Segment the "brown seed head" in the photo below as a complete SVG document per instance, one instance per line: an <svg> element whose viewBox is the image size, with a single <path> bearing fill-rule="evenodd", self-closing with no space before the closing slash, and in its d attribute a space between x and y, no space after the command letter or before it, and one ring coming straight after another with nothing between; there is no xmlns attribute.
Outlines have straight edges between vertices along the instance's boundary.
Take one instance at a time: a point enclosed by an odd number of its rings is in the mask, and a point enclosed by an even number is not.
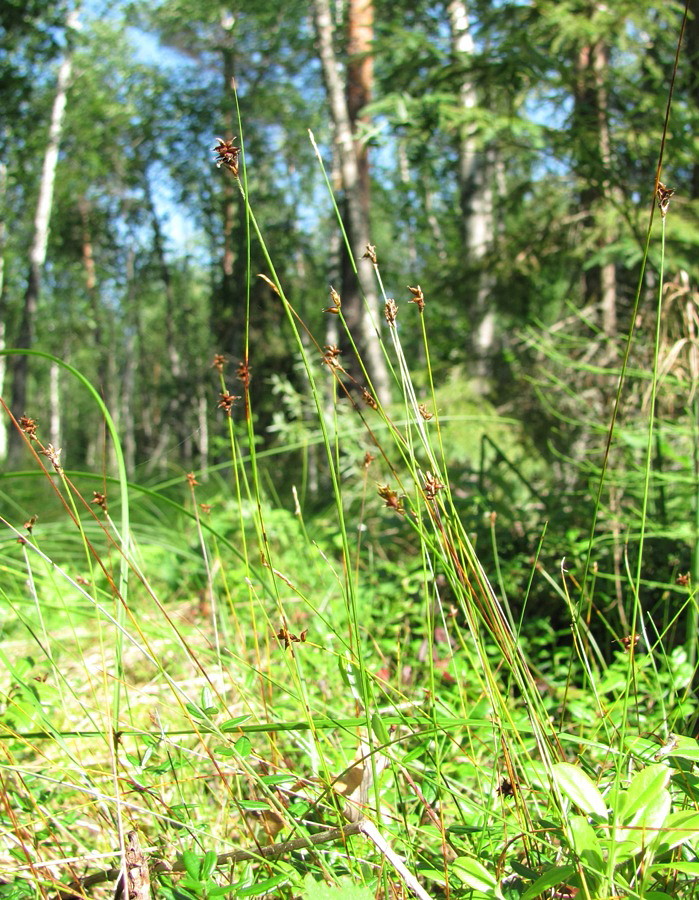
<svg viewBox="0 0 699 900"><path fill-rule="evenodd" d="M338 369L342 370L342 367L339 362L339 357L341 353L340 349L335 345L327 344L324 348L324 354L322 358L323 363L333 370Z"/></svg>
<svg viewBox="0 0 699 900"><path fill-rule="evenodd" d="M394 299L388 298L385 303L384 312L386 320L391 327L394 327L396 321L398 309Z"/></svg>
<svg viewBox="0 0 699 900"><path fill-rule="evenodd" d="M375 410L378 410L378 404L374 397L369 392L366 387L362 387L362 396L366 405Z"/></svg>
<svg viewBox="0 0 699 900"><path fill-rule="evenodd" d="M32 440L37 440L36 432L37 428L37 424L35 420L23 415L19 420L20 427L27 435Z"/></svg>
<svg viewBox="0 0 699 900"><path fill-rule="evenodd" d="M425 302L423 292L420 286L412 287L408 285L408 289L412 294L413 296L409 302L414 303L418 306L419 311L422 312L425 306Z"/></svg>
<svg viewBox="0 0 699 900"><path fill-rule="evenodd" d="M283 644L285 649L289 647L292 643L302 643L306 642L308 629L304 629L299 636L290 632L286 625L282 625L276 635L276 636Z"/></svg>
<svg viewBox="0 0 699 900"><path fill-rule="evenodd" d="M240 148L234 145L234 139L227 141L217 137L218 142L213 151L217 154L216 163L217 167L224 166L232 172L235 177L238 177L239 173L238 165Z"/></svg>
<svg viewBox="0 0 699 900"><path fill-rule="evenodd" d="M500 783L497 790L498 794L504 797L513 797L516 790L514 784L507 779L508 778L503 778Z"/></svg>
<svg viewBox="0 0 699 900"><path fill-rule="evenodd" d="M369 258L373 265L377 266L377 260L376 249L375 245L367 244L366 249L363 255L362 254L362 259Z"/></svg>
<svg viewBox="0 0 699 900"><path fill-rule="evenodd" d="M435 476L431 472L427 472L424 477L425 482L423 490L426 498L432 500L436 497L437 493L444 489L444 484Z"/></svg>
<svg viewBox="0 0 699 900"><path fill-rule="evenodd" d="M236 400L240 400L242 398L233 395L228 392L222 392L220 395L220 399L218 404L218 408L222 408L229 417L232 412L232 408Z"/></svg>
<svg viewBox="0 0 699 900"><path fill-rule="evenodd" d="M245 361L241 361L238 365L236 375L239 381L242 383L246 390L249 388L251 377L251 367L249 363Z"/></svg>
<svg viewBox="0 0 699 900"><path fill-rule="evenodd" d="M395 491L391 489L387 484L383 486L378 486L377 490L379 495L384 501L386 506L396 511L403 516L405 511L402 502Z"/></svg>
<svg viewBox="0 0 699 900"><path fill-rule="evenodd" d="M670 200L675 193L674 189L669 188L661 182L658 182L658 186L656 195L659 208L663 219L666 215L669 207Z"/></svg>
<svg viewBox="0 0 699 900"><path fill-rule="evenodd" d="M60 456L62 452L61 448L56 448L50 443L42 450L43 454L47 457L53 466L55 471L60 473L62 469L60 462Z"/></svg>

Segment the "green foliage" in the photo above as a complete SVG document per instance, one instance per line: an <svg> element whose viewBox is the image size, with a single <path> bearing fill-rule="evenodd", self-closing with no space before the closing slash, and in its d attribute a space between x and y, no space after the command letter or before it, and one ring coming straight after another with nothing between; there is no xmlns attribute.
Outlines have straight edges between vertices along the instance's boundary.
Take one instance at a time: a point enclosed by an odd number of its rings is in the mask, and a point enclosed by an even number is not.
<svg viewBox="0 0 699 900"><path fill-rule="evenodd" d="M374 891L367 886L352 883L349 878L341 878L332 886L316 881L310 874L304 880L304 889L303 896L304 900L370 900L375 896Z"/></svg>
<svg viewBox="0 0 699 900"><path fill-rule="evenodd" d="M323 310L334 251L311 231L336 201L319 197L305 127L328 123L305 112L321 90L305 9L243 3L224 19L214 5L167 3L142 15L175 56L137 62L118 22L91 22L79 49L58 185L50 266L39 311L31 396L39 409L58 369L66 466L48 441L49 415L29 437L32 473L3 474L0 709L2 898L83 891L74 880L118 862L126 829L142 833L157 895L178 900L223 896L361 900L405 892L529 900L542 896L661 898L694 896L699 873L696 702L699 497L697 493L697 311L693 198L650 238L656 312L634 292L641 260L639 203L657 145L638 124L661 111L678 10L549 3L474 7L474 54L454 53L443 11L423 4L386 9L376 42L377 99L366 113L385 118L357 133L375 155L374 232L383 245L374 274L388 314L376 332L395 376L393 404L364 404L347 320ZM466 138L474 154L495 153L501 164L496 242L479 263L493 273L491 305L509 345L508 365L491 372L489 399L463 356L475 320L474 260L464 259L456 172ZM604 328L585 282L610 261L616 263L619 329L630 327L627 355L621 330ZM609 152L581 96L603 97L581 61L602 39L610 45L602 75L609 116ZM20 258L35 184L16 166L6 201L24 222L8 237L7 261ZM670 178L691 171L691 86L684 86ZM212 169L209 149L215 133L241 136L241 180ZM163 229L167 212L187 201L190 243ZM6 287L11 330L21 314L21 279L11 272ZM417 271L428 290L396 290L397 320L384 284L415 284ZM230 75L235 75L243 126L231 116ZM48 355L49 348L84 364L82 374ZM87 280L89 249L98 261L99 279ZM98 141L91 122L102 116L109 122ZM547 102L543 124L531 108Z"/></svg>

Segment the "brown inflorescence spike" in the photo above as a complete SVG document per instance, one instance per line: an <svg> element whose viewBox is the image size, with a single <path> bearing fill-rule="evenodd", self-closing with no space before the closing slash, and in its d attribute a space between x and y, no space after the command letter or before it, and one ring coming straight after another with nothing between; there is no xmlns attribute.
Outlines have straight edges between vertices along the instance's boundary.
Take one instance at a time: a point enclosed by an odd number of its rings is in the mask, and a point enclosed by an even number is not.
<svg viewBox="0 0 699 900"><path fill-rule="evenodd" d="M31 440L38 440L36 433L37 427L37 422L26 415L20 416L19 423L20 427Z"/></svg>
<svg viewBox="0 0 699 900"><path fill-rule="evenodd" d="M391 298L387 298L384 309L384 314L389 326L394 327L396 321L398 310L395 300Z"/></svg>
<svg viewBox="0 0 699 900"><path fill-rule="evenodd" d="M418 307L421 313L424 309L425 305L425 301L423 292L420 286L412 287L408 285L408 289L413 295L409 302L416 304Z"/></svg>
<svg viewBox="0 0 699 900"><path fill-rule="evenodd" d="M241 361L238 365L236 373L236 376L243 385L246 390L249 388L251 377L251 367L249 363L245 361Z"/></svg>
<svg viewBox="0 0 699 900"><path fill-rule="evenodd" d="M330 289L330 296L331 304L327 307L323 309L323 311L334 315L339 315L341 308L341 298L337 291L331 286Z"/></svg>
<svg viewBox="0 0 699 900"><path fill-rule="evenodd" d="M365 386L361 388L363 398L366 405L375 410L378 410L378 404L376 400L367 389Z"/></svg>
<svg viewBox="0 0 699 900"><path fill-rule="evenodd" d="M427 472L424 477L425 482L423 490L426 498L431 500L434 499L438 492L444 489L445 486L438 477L434 476L431 472Z"/></svg>
<svg viewBox="0 0 699 900"><path fill-rule="evenodd" d="M379 485L377 490L379 495L384 501L386 506L396 511L401 515L404 515L405 511L401 500L396 492L387 485L383 486Z"/></svg>
<svg viewBox="0 0 699 900"><path fill-rule="evenodd" d="M659 208L663 219L666 215L669 207L670 200L675 193L674 189L669 188L661 182L658 182L657 192L656 195Z"/></svg>
<svg viewBox="0 0 699 900"><path fill-rule="evenodd" d="M369 258L373 265L377 266L377 261L376 246L368 243L366 246L366 250L362 256L362 260L363 259Z"/></svg>
<svg viewBox="0 0 699 900"><path fill-rule="evenodd" d="M236 400L242 399L238 396L233 395L228 392L222 392L220 395L220 399L218 404L218 408L222 408L230 418L232 412L232 408Z"/></svg>
<svg viewBox="0 0 699 900"><path fill-rule="evenodd" d="M239 173L238 165L239 159L240 148L234 145L234 139L227 141L217 137L218 143L213 150L217 155L216 163L217 167L224 166L232 172L235 177L238 177Z"/></svg>

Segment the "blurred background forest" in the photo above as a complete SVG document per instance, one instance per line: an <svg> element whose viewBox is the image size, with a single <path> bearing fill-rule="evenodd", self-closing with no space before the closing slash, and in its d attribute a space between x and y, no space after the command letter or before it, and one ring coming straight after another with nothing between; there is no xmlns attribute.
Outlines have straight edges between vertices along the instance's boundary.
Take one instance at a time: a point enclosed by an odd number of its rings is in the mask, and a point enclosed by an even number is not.
<svg viewBox="0 0 699 900"><path fill-rule="evenodd" d="M697 321L699 2L691 0L675 84L661 179L676 191L667 220L665 313L655 322L660 246L653 242L637 312L634 308L669 91L684 5L568 0L424 3L319 0L222 4L201 0L73 5L43 0L11 0L0 7L2 122L0 133L0 339L3 347L41 349L79 368L98 389L116 419L130 476L144 483L191 470L204 474L229 458L214 355L226 355L229 390L236 395L235 369L244 358L248 302L250 393L259 449L274 454L266 478L283 505L292 508L290 485L298 486L302 503L321 508L327 483L312 450L317 437L305 376L270 282L270 265L250 231L243 200L233 173L214 164L217 137L242 146L241 173L285 292L316 342L319 372L326 345L348 351L330 308L332 284L369 370L371 389L385 404L393 385L369 315L386 330L370 260L362 260L356 280L309 132L313 134L343 217L354 258L372 243L385 289L401 306L398 326L418 385L427 364L413 286L424 290L429 353L450 476L474 530L491 528L493 511L502 517L501 553L514 577L524 577L545 522L558 522L550 552L570 556L584 544L627 337L634 330L629 379L622 397L612 476L606 484L598 519L611 596L620 606L625 537L636 528L655 329L659 326L662 396L658 404L648 557L664 585L681 572L696 572L699 502ZM36 419L43 441L61 449L63 466L100 472L112 464L98 409L64 370L47 360L20 354L0 357L0 393L14 416ZM6 416L0 429L0 454L8 468L26 468L29 456ZM359 467L369 445L353 423L341 441L348 466ZM348 355L342 364L363 384Z"/></svg>

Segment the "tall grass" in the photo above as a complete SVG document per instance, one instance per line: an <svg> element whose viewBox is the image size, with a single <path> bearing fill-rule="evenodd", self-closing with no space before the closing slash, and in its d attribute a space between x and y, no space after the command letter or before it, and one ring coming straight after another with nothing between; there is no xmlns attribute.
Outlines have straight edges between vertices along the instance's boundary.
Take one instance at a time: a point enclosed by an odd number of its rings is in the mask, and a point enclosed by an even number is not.
<svg viewBox="0 0 699 900"><path fill-rule="evenodd" d="M668 620L654 624L643 609L643 567L660 390L660 330L656 335L639 492L638 532L628 537L620 572L596 571L596 550L604 540L603 489L614 469L605 452L588 534L577 549L585 571L577 582L563 560L553 569L542 551L549 539L542 528L519 597L509 597L495 516L491 520L493 566L487 571L469 533L463 502L453 491L430 360L430 291L415 287L395 302L384 293L379 261L374 267L386 314L375 326L395 378L395 405L364 404L343 358L314 338L288 300L250 202L243 165L239 178L250 234L265 250L268 279L285 313L288 335L305 371L331 513L308 517L300 503L288 510L272 493L257 445L249 386L250 346L235 378L223 357L215 358L230 465L226 473L183 475L178 494L127 483L123 467L114 475L70 473L27 421L21 422L37 470L6 479L0 618L3 708L0 729L2 804L1 897L89 896L111 892L119 878L136 897L149 873L156 896L393 897L647 897L692 896L699 869L696 762L699 748L685 727L693 714L694 633L679 648L664 647L675 617L694 621L695 597L691 582L681 609L667 601ZM566 611L571 637L562 652L528 597L535 581ZM396 323L420 330L427 364L426 388L418 387ZM606 576L621 579L626 633L606 618ZM612 447L628 349L606 450ZM344 328L340 297L330 303ZM347 441L358 453L348 468ZM531 635L530 619L537 619L542 633Z"/></svg>

